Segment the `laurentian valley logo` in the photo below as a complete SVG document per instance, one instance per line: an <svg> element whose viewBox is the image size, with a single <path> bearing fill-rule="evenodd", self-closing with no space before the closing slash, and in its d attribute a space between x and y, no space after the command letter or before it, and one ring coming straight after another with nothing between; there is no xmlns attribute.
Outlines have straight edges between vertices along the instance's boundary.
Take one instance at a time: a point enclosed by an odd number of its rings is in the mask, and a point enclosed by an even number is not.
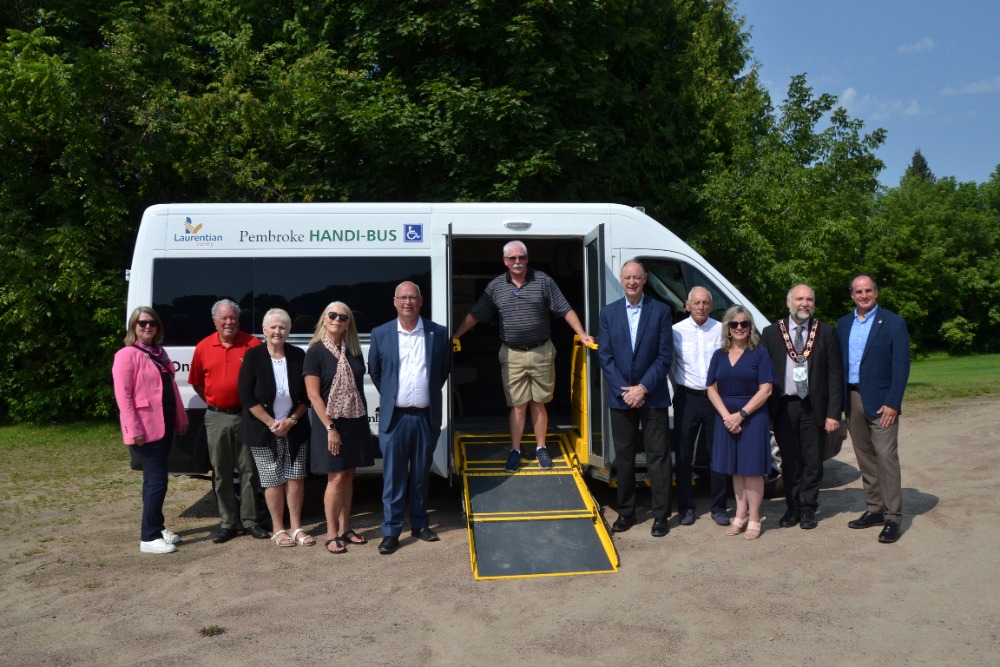
<svg viewBox="0 0 1000 667"><path fill-rule="evenodd" d="M195 225L189 216L185 218L184 226L186 230L185 234L197 234L202 228L204 224L198 223L200 224Z"/></svg>
<svg viewBox="0 0 1000 667"><path fill-rule="evenodd" d="M219 242L224 239L221 235L202 232L203 227L202 223L195 224L193 220L189 217L185 217L183 225L184 229L184 234L174 234L174 243L190 243L197 246L206 247L212 247L215 242Z"/></svg>

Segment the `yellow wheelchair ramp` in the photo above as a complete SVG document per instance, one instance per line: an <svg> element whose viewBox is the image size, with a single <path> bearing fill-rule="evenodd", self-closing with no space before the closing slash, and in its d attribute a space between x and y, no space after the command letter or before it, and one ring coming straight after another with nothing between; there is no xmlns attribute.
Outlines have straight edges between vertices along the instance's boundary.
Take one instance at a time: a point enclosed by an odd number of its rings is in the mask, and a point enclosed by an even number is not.
<svg viewBox="0 0 1000 667"><path fill-rule="evenodd" d="M476 580L607 573L617 572L619 560L600 510L584 482L581 469L561 433L547 435L547 445L553 459L552 470L541 470L536 460L522 459L520 471L512 474L505 472L504 466L509 449L509 435L459 434L455 440L455 466L462 477L472 569ZM526 450L532 450L533 440L525 439Z"/></svg>

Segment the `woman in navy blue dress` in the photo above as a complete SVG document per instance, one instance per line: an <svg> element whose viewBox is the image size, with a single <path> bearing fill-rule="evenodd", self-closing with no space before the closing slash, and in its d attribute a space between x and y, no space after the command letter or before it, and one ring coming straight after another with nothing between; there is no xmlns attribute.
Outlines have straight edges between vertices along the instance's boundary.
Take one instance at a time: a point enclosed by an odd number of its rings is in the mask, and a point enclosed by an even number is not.
<svg viewBox="0 0 1000 667"><path fill-rule="evenodd" d="M740 305L728 309L723 318L722 346L715 353L710 363L707 378L707 395L718 413L712 445L712 469L732 476L736 503L736 515L725 535L737 535L746 530L745 539L756 539L761 534L760 513L764 492L764 477L771 470L770 425L767 404L775 378L773 363L766 349L758 346L760 337L750 313Z"/></svg>

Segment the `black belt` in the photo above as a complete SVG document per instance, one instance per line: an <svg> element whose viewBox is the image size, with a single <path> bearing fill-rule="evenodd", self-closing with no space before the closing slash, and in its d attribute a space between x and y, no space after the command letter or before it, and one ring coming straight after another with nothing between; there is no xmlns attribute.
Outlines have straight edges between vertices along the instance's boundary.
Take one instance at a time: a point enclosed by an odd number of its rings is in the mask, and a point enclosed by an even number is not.
<svg viewBox="0 0 1000 667"><path fill-rule="evenodd" d="M393 411L408 414L419 414L425 412L430 408L424 407L405 407L395 406Z"/></svg>
<svg viewBox="0 0 1000 667"><path fill-rule="evenodd" d="M675 385L675 389L691 394L699 396L707 396L707 390L701 390L693 389L683 385Z"/></svg>
<svg viewBox="0 0 1000 667"><path fill-rule="evenodd" d="M228 415L242 415L242 409L231 409L221 408L214 406L208 403L205 408L209 411L215 412Z"/></svg>
<svg viewBox="0 0 1000 667"><path fill-rule="evenodd" d="M858 384L848 384L848 389L851 391L859 392L860 391L859 386Z"/></svg>
<svg viewBox="0 0 1000 667"><path fill-rule="evenodd" d="M549 342L549 338L548 338L536 343L525 345L514 345L504 342L507 347L519 351L528 351L542 346Z"/></svg>

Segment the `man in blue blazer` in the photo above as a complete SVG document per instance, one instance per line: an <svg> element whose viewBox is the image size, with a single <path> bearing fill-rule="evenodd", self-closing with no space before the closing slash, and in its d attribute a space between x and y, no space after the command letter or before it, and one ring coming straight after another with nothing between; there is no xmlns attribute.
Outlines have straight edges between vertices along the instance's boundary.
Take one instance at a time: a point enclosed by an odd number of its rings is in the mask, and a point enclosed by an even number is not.
<svg viewBox="0 0 1000 667"><path fill-rule="evenodd" d="M427 542L440 540L428 525L427 502L430 469L442 422L442 388L451 370L451 347L447 329L419 316L423 301L418 285L407 281L397 286L394 298L398 318L372 330L368 360L370 375L380 394L379 423L379 443L383 455L384 481L383 495L384 517L381 527L383 538L378 548L380 554L389 555L398 549L408 486L411 536Z"/></svg>
<svg viewBox="0 0 1000 667"><path fill-rule="evenodd" d="M613 532L624 532L635 524L636 487L635 462L639 444L639 428L641 423L652 498L653 525L650 533L655 537L667 536L672 476L669 433L669 414L670 398L668 378L672 360L673 344L671 309L664 304L643 295L647 275L642 264L634 259L623 264L620 280L626 296L601 309L598 357L607 382L611 427L617 470L617 510L619 515L612 527Z"/></svg>
<svg viewBox="0 0 1000 667"><path fill-rule="evenodd" d="M851 281L851 296L857 308L839 320L837 330L843 357L845 406L848 419L848 428L861 472L867 508L860 517L848 523L850 527L859 529L883 524L878 540L884 544L898 541L902 511L901 482L898 448L899 415L910 368L909 336L905 322L899 315L877 306L878 290L873 278L860 274Z"/></svg>

